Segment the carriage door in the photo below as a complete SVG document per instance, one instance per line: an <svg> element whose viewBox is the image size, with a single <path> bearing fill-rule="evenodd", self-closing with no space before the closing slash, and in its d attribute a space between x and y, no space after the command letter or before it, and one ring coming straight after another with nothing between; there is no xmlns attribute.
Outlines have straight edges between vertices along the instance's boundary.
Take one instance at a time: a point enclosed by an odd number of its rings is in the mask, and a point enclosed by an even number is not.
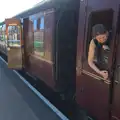
<svg viewBox="0 0 120 120"><path fill-rule="evenodd" d="M107 45L110 47L110 51L104 51L102 48L101 51L103 62L104 63L98 64L98 66L101 70L110 70L112 62L111 63L112 57L112 47L113 43L112 34L113 19L114 17L113 10L110 3L105 0L88 0L87 3L88 1L87 6L85 1L81 1L80 8L79 30L78 40L77 57L77 67L76 94L77 103L85 110L86 110L89 115L94 116L92 117L98 120L109 120L109 105L110 101L109 94L110 80L104 80L102 77L89 67L88 62L88 54L89 44L92 39L92 27L96 24L102 24L106 27L109 32L109 37Z"/></svg>
<svg viewBox="0 0 120 120"><path fill-rule="evenodd" d="M116 55L115 53L116 57L115 64L113 64L117 67L115 67L115 71L113 72L115 72L114 77L114 90L113 105L112 116L112 120L120 120L120 3L119 6L119 10L118 17L117 30L116 41L117 39L116 44L116 48L115 46L116 50Z"/></svg>
<svg viewBox="0 0 120 120"><path fill-rule="evenodd" d="M8 68L15 69L21 69L22 67L23 62L22 59L22 43L21 28L21 24L19 20L15 19L6 19L5 21L6 27L7 43L8 59Z"/></svg>

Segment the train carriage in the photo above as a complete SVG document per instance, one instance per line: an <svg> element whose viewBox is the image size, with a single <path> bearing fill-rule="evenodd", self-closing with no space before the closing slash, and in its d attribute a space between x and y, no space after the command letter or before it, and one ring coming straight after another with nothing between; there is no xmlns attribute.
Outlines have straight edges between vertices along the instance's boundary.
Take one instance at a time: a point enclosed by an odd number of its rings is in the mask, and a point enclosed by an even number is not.
<svg viewBox="0 0 120 120"><path fill-rule="evenodd" d="M56 1L52 0L51 1L47 1L40 4L31 9L17 15L12 18L8 19L7 18L3 24L6 26L6 30L2 29L0 29L0 36L6 31L5 40L7 40L6 47L3 43L1 37L0 38L0 51L4 53L8 56L8 67L14 69L23 69L33 75L37 77L44 82L55 91L65 96L65 99L70 101L73 100L82 108L86 110L90 117L90 119L105 120L120 120L120 106L119 99L120 101L119 92L119 74L120 70L119 61L119 57L120 23L120 4L119 0L114 1L112 0L75 0L77 1L69 0L60 0ZM92 70L88 64L88 49L90 41L92 38L92 27L96 24L102 24L106 27L109 32L110 37L109 42L110 51L103 55L104 59L106 60L106 64L100 64L101 69L107 69L110 75L108 80L104 80L101 76Z"/></svg>

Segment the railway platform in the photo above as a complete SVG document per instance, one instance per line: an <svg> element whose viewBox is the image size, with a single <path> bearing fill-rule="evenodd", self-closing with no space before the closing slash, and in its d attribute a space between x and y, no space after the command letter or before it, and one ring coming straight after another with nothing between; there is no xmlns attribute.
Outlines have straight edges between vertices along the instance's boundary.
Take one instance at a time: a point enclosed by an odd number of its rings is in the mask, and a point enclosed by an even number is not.
<svg viewBox="0 0 120 120"><path fill-rule="evenodd" d="M15 71L8 69L6 64L4 60L0 57L0 120L67 120L69 119L65 116L55 107L34 88L27 82L26 83L25 79L21 76Z"/></svg>

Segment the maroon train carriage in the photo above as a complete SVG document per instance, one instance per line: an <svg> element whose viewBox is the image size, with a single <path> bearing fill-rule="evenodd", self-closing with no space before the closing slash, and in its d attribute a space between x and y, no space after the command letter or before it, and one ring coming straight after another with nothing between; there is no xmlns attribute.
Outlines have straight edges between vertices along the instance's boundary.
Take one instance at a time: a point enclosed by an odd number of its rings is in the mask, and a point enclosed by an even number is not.
<svg viewBox="0 0 120 120"><path fill-rule="evenodd" d="M31 74L39 78L55 91L64 95L66 99L70 101L73 100L91 116L90 119L105 120L120 120L120 99L119 95L120 89L120 83L119 85L120 77L119 75L120 71L120 59L119 55L120 41L120 1L106 0L60 0L56 1L53 0L42 3L35 7L17 15L12 18L6 19L1 26L5 25L6 29L0 31L0 35L5 33L5 38L7 41L6 45L7 50L2 48L4 46L0 37L0 50L1 52L6 50L5 54L8 56L8 67L14 69L24 69ZM99 75L90 68L87 60L89 43L92 38L91 34L92 26L96 24L102 24L106 27L110 34L109 45L111 51L103 55L104 59L106 59L106 64L100 64L101 68L109 70L110 75L109 80L105 80Z"/></svg>

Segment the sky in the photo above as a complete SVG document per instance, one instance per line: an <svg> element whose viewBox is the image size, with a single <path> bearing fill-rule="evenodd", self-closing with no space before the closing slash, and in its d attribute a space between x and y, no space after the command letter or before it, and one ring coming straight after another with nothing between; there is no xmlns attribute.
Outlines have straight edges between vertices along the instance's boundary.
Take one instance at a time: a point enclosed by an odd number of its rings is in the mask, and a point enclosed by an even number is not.
<svg viewBox="0 0 120 120"><path fill-rule="evenodd" d="M0 22L4 21L6 17L7 18L8 18L12 17L17 14L24 11L24 10L28 9L32 7L36 4L42 1L43 0L1 0L0 5Z"/></svg>

